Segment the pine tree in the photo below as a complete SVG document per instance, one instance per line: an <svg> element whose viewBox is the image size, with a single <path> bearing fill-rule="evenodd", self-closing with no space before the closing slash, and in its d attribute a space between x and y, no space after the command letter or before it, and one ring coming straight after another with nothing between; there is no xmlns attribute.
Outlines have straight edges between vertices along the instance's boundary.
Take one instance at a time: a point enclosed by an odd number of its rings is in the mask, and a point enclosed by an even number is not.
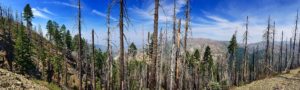
<svg viewBox="0 0 300 90"><path fill-rule="evenodd" d="M211 54L211 50L209 46L208 45L205 49L204 55L203 57L203 61L201 63L201 71L199 72L202 72L202 77L204 81L203 83L204 85L204 89L209 89L210 87L209 88L209 84L213 79L213 59Z"/></svg>
<svg viewBox="0 0 300 90"><path fill-rule="evenodd" d="M229 62L228 73L229 75L227 76L230 76L230 82L235 85L237 85L236 79L237 75L235 72L236 72L236 52L238 45L236 39L236 32L232 37L230 41L230 43L228 47L226 48L228 48L228 52L230 56L229 55L229 60L228 64Z"/></svg>
<svg viewBox="0 0 300 90"><path fill-rule="evenodd" d="M16 61L17 65L21 65L20 66L19 68L21 72L23 74L28 73L26 74L31 74L32 70L34 70L35 67L31 58L32 54L32 52L30 48L30 44L31 44L28 37L27 36L24 30L24 26L20 26L22 27L18 30L16 42L15 46L16 50Z"/></svg>
<svg viewBox="0 0 300 90"><path fill-rule="evenodd" d="M52 37L54 33L53 24L51 20L50 19L47 23L46 27L48 31L47 34L48 38L49 36L49 41L52 41Z"/></svg>
<svg viewBox="0 0 300 90"><path fill-rule="evenodd" d="M132 42L129 47L128 52L130 56L135 57L137 53L137 48L133 42Z"/></svg>
<svg viewBox="0 0 300 90"><path fill-rule="evenodd" d="M24 19L26 22L26 23L28 34L29 39L31 39L31 29L32 23L31 22L33 17L34 19L33 13L31 9L30 4L26 4L26 6L24 8L23 15Z"/></svg>

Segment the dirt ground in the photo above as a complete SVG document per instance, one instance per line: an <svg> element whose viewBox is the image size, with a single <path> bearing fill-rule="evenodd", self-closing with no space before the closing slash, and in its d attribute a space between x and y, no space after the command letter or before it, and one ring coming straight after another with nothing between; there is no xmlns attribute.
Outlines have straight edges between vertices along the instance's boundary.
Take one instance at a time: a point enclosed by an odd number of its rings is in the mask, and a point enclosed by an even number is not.
<svg viewBox="0 0 300 90"><path fill-rule="evenodd" d="M35 83L32 81L25 78L24 76L13 73L3 69L0 69L0 90L47 90L49 89L45 87Z"/></svg>
<svg viewBox="0 0 300 90"><path fill-rule="evenodd" d="M245 86L235 87L231 89L234 90L300 90L300 68L292 70L289 73L283 74L268 78L260 80L255 81L249 84L243 85Z"/></svg>

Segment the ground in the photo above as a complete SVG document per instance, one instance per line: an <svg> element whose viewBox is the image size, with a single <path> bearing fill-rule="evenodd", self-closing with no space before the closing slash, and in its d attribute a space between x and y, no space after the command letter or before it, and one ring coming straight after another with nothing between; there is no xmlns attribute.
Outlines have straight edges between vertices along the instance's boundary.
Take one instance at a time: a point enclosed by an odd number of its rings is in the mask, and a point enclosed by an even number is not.
<svg viewBox="0 0 300 90"><path fill-rule="evenodd" d="M36 83L31 80L26 79L24 76L10 72L6 70L2 69L0 69L0 90L49 90L48 88L42 85L40 85Z"/></svg>
<svg viewBox="0 0 300 90"><path fill-rule="evenodd" d="M234 90L300 90L300 68L299 68L291 70L289 73L281 74L273 77L265 78L267 79L258 80L248 84L239 87L235 87L231 89Z"/></svg>

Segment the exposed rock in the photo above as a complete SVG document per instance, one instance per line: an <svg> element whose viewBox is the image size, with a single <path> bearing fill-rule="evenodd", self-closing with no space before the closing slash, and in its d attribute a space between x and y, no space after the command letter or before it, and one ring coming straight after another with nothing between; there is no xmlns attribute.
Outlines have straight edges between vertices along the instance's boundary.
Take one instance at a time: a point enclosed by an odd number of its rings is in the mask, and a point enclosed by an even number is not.
<svg viewBox="0 0 300 90"><path fill-rule="evenodd" d="M44 86L37 84L25 78L24 76L13 73L3 69L0 69L0 90L50 90Z"/></svg>

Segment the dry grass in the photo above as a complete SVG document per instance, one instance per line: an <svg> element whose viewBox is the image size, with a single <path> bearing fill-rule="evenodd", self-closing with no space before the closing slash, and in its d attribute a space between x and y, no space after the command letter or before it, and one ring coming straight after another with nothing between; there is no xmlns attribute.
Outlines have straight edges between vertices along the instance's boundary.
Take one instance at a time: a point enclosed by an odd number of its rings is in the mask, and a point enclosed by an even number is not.
<svg viewBox="0 0 300 90"><path fill-rule="evenodd" d="M288 73L287 73L264 79L255 81L249 84L243 86L231 88L233 90L300 90L300 68L292 70Z"/></svg>

